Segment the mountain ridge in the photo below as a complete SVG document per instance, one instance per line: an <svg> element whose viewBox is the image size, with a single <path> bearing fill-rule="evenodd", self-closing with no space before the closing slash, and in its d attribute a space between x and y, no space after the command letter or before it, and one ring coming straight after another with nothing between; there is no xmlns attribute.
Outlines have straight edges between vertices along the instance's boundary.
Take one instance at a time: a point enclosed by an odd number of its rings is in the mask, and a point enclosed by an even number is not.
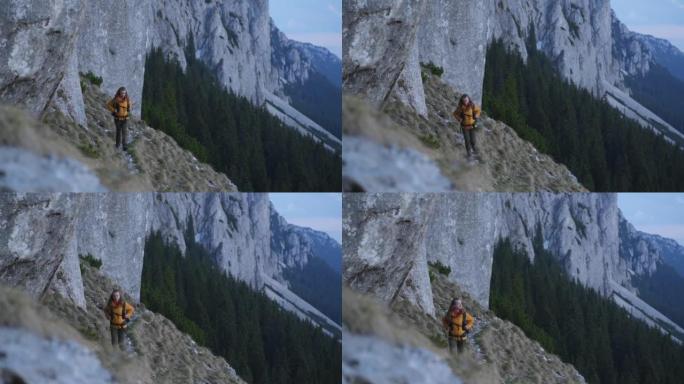
<svg viewBox="0 0 684 384"><path fill-rule="evenodd" d="M642 125L659 133L678 132L673 127L633 99L625 84L625 76L644 75L655 61L650 40L629 30L617 18L607 1L584 0L580 1L518 0L506 2L495 0L480 2L472 6L456 6L445 0L431 2L427 5L417 1L401 2L389 0L373 4L356 1L345 2L344 40L343 75L345 91L368 99L377 107L384 106L395 92L404 103L422 115L426 115L425 92L420 74L420 63L431 63L443 69L446 82L460 92L470 94L476 102L481 102L487 44L494 40L501 39L525 60L527 56L526 42L534 30L537 49L543 52L556 64L558 72L573 83L592 92L598 99L606 96L611 105ZM377 38L364 40L365 34L372 34ZM382 23L393 19L402 24Z"/></svg>
<svg viewBox="0 0 684 384"><path fill-rule="evenodd" d="M488 304L494 246L499 239L509 239L514 246L526 252L534 261L534 238L540 234L545 249L555 255L569 277L607 297L612 297L634 315L652 324L666 317L638 297L638 292L632 283L632 269L634 264L651 266L658 255L651 252L635 252L637 262L625 257L624 248L633 248L621 238L617 197L611 194L489 194L461 194L413 196L409 194L369 194L365 196L353 195L345 200L343 226L346 241L344 245L344 280L359 293L371 293L386 302L391 303L399 299L407 300L427 314L435 314L429 287L428 264L437 262L451 269L449 279L457 283L484 307ZM411 238L404 239L404 232L411 233Z"/></svg>
<svg viewBox="0 0 684 384"><path fill-rule="evenodd" d="M145 54L155 47L162 48L166 54L177 59L183 68L185 63L185 48L190 38L194 39L197 49L194 55L215 70L216 77L227 89L250 99L258 106L263 105L269 94L279 99L283 96L281 79L293 75L298 82L318 66L329 76L331 65L335 66L334 55L290 55L294 52L314 52L308 45L301 44L281 52L272 50L271 30L274 26L269 15L269 0L193 1L186 0L172 4L146 0L135 4L126 2L120 7L112 7L100 0L84 3L72 0L57 4L36 0L27 8L18 3L6 4L3 35L8 37L0 53L7 61L0 69L0 99L8 103L22 105L36 116L41 116L51 102L55 101L58 109L84 127L87 119L79 86L79 73L94 73L103 79L102 90L111 95L121 85L125 85L134 101L134 112L139 115L144 75ZM313 132L322 128L315 123L301 132L320 141ZM286 116L297 113L285 100ZM34 49L27 49L28 41L33 41ZM59 99L54 98L57 93L64 95ZM289 126L294 124L282 117ZM298 72L289 70L299 66Z"/></svg>
<svg viewBox="0 0 684 384"><path fill-rule="evenodd" d="M159 231L165 240L185 252L185 236L190 232L196 242L212 253L219 268L237 279L245 282L256 290L262 290L268 281L277 281L275 292L296 302L303 300L289 291L283 272L285 266L303 266L317 251L305 234L296 230L282 240L280 247L271 249L272 224L276 230L283 221L271 223L273 208L266 194L236 194L148 193L128 194L104 193L100 194L31 194L19 195L5 194L0 197L0 213L7 218L0 227L1 238L8 239L0 247L0 279L11 286L20 285L34 297L41 297L47 292L56 292L80 306L85 305L82 277L78 265L79 255L89 255L102 261L104 273L127 292L135 301L139 299L145 240L150 233ZM294 311L303 318L335 328L335 322L311 307L307 307L312 316L302 311Z"/></svg>

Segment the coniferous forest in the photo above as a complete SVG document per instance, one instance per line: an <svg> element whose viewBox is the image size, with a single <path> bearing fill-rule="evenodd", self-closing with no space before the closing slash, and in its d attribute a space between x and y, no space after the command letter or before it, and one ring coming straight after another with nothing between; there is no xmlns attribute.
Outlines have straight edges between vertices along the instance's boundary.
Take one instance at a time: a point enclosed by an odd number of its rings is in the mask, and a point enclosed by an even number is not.
<svg viewBox="0 0 684 384"><path fill-rule="evenodd" d="M142 107L142 117L149 125L170 135L184 148L191 151L199 160L209 163L217 170L226 174L240 191L272 192L283 191L293 192L306 191L320 192L341 190L341 155L327 150L324 146L286 126L262 107L256 107L247 99L226 90L216 79L212 72L205 64L194 58L194 45L191 40L186 54L187 66L184 73L177 60L166 58L160 49L153 50L146 59Z"/></svg>
<svg viewBox="0 0 684 384"><path fill-rule="evenodd" d="M495 249L490 294L490 308L499 316L516 324L531 338L539 341L546 350L558 355L565 361L574 365L589 383L615 384L660 383L680 383L684 373L684 348L659 331L634 318L612 301L570 279L551 254L544 250L539 235L535 241L535 260L531 264L527 253L514 249L509 241L501 241Z"/></svg>
<svg viewBox="0 0 684 384"><path fill-rule="evenodd" d="M652 65L651 69L645 74L626 78L626 84L632 92L634 99L669 123L676 129L684 134L684 81L675 77L664 67L657 65Z"/></svg>
<svg viewBox="0 0 684 384"><path fill-rule="evenodd" d="M586 188L593 191L684 191L684 151L637 123L625 117L605 101L594 98L589 91L583 90L561 78L550 60L542 53L536 50L535 36L532 29L528 46L529 56L526 65L517 53L509 51L501 41L491 43L487 53L484 87L483 106L490 116L509 125L523 138L534 144L537 149L552 156L556 161L566 165ZM680 116L674 115L670 118L675 124ZM679 101L674 100L669 103L673 105Z"/></svg>
<svg viewBox="0 0 684 384"><path fill-rule="evenodd" d="M154 233L146 240L141 289L141 301L150 309L166 316L182 331L191 335L196 342L209 348L217 355L223 356L242 378L250 383L270 384L277 383L341 383L341 342L326 335L313 325L282 309L262 293L255 291L246 284L228 276L216 266L208 252L193 241L192 236L186 236L187 249L184 257L176 246L167 244L159 233Z"/></svg>

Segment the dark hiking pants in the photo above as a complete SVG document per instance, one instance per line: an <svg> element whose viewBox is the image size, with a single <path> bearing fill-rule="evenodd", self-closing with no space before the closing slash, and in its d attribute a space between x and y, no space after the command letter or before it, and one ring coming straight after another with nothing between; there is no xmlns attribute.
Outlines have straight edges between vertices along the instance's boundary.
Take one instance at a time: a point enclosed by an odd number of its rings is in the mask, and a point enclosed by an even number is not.
<svg viewBox="0 0 684 384"><path fill-rule="evenodd" d="M454 348L455 348L459 354L463 352L465 349L465 339L463 338L459 338L461 339L451 336L448 337L448 342L449 352L453 354Z"/></svg>
<svg viewBox="0 0 684 384"><path fill-rule="evenodd" d="M462 132L464 137L466 149L469 156L473 152L477 153L476 143L475 130L472 126L468 127L462 126Z"/></svg>
<svg viewBox="0 0 684 384"><path fill-rule="evenodd" d="M114 326L110 326L111 340L112 346L116 346L118 345L120 349L124 350L124 343L125 329L116 327Z"/></svg>
<svg viewBox="0 0 684 384"><path fill-rule="evenodd" d="M121 120L115 119L116 131L116 146L118 149L121 145L125 151L127 148L127 120Z"/></svg>

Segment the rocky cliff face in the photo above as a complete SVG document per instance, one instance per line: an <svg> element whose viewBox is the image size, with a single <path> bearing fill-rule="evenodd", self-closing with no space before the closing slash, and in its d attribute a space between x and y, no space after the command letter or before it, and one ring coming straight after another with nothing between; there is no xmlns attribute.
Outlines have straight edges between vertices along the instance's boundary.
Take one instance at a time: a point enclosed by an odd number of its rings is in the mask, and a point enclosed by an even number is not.
<svg viewBox="0 0 684 384"><path fill-rule="evenodd" d="M169 241L175 243L184 251L186 236L193 236L195 241L213 253L217 264L228 273L258 289L262 289L267 281L278 280L284 285L278 287L283 295L287 292L287 282L282 275L283 269L289 266L301 266L317 255L316 239L311 239L309 231L289 224L274 210L266 194L170 194L134 193L122 194L0 194L0 280L11 286L21 286L35 297L42 297L46 292L55 291L82 306L85 302L79 266L79 255L90 255L103 261L102 271L135 299L139 299L145 241L148 234L157 230Z"/></svg>
<svg viewBox="0 0 684 384"><path fill-rule="evenodd" d="M53 96L58 86L64 79L65 69L68 65L71 53L74 49L78 35L78 29L84 14L83 3L77 0L62 1L57 3L40 0L20 2L4 2L0 7L0 17L2 21L0 29L0 99L8 103L23 105L34 114L42 113Z"/></svg>
<svg viewBox="0 0 684 384"><path fill-rule="evenodd" d="M340 59L328 50L311 44L298 42L290 39L271 22L270 26L271 34L271 57L273 70L271 74L271 80L273 84L277 84L277 89L282 89L286 84L295 83L304 83L309 77L312 70L321 74L333 85L341 88L341 64Z"/></svg>
<svg viewBox="0 0 684 384"><path fill-rule="evenodd" d="M349 0L345 2L343 75L345 91L366 97L377 104L384 103L393 92L420 114L426 113L418 62L431 62L444 68L443 79L460 92L470 94L477 102L481 102L487 44L494 39L501 39L527 59L526 44L534 28L536 47L552 59L563 76L579 86L590 90L599 98L609 92L615 96L615 89L622 91L612 104L616 105L633 103L624 85L624 76L647 72L654 60L652 52L657 46L644 36L629 31L615 16L608 0L514 0L510 1L490 0L475 3L462 1L432 1L423 6L416 2L396 1L367 1ZM641 118L643 125L654 125L646 119ZM632 118L639 118L634 112Z"/></svg>
<svg viewBox="0 0 684 384"><path fill-rule="evenodd" d="M417 59L414 48L417 30L421 24L426 2L415 0L406 1L386 0L367 1L343 0L343 83L346 91L363 96L377 106L385 102L394 88L405 69L410 58ZM417 84L415 77L410 77L411 84Z"/></svg>
<svg viewBox="0 0 684 384"><path fill-rule="evenodd" d="M646 233L639 231L620 214L619 220L620 248L620 257L626 261L631 274L642 276L643 275L651 275L656 269L659 263L664 263L670 265L684 277L684 247L674 240L665 238L661 236Z"/></svg>
<svg viewBox="0 0 684 384"><path fill-rule="evenodd" d="M127 332L124 352L113 351L110 346L109 324L102 313L106 298L116 285L98 270L83 263L83 288L86 293L86 305L78 306L71 301L55 294L49 294L42 300L32 299L22 292L0 285L0 306L4 309L0 315L0 341L2 339L0 368L3 383L107 384L116 383L138 383L142 384L167 383L213 382L245 384L224 358L213 355L211 351L196 344L189 335L183 333L168 319L141 306L137 307Z"/></svg>
<svg viewBox="0 0 684 384"><path fill-rule="evenodd" d="M452 193L448 194L348 194L344 200L344 280L356 291L373 294L389 304L401 299L408 300L426 313L433 314L431 283L427 272L428 264L437 262L450 268L449 279L457 283L479 303L487 307L494 247L500 239L507 239L534 258L534 240L539 239L543 247L555 255L568 274L586 286L614 299L636 315L645 314L652 320L665 317L639 299L630 277L652 272L666 253L675 253L670 241L637 232L622 218L617 205L616 194L485 194Z"/></svg>
<svg viewBox="0 0 684 384"><path fill-rule="evenodd" d="M392 194L344 195L344 254L343 279L355 290L373 295L390 304L405 299L426 314L434 315L432 291L434 287L427 271L430 264L438 263L451 268L447 279L456 283L481 305L487 306L494 248L500 239L507 239L534 258L534 241L538 239L543 247L555 255L568 274L581 283L612 299L636 317L671 334L684 334L684 330L640 298L630 279L635 276L651 275L659 263L666 263L681 271L684 249L674 241L636 231L622 216L618 209L616 196L611 194L466 194Z"/></svg>
<svg viewBox="0 0 684 384"><path fill-rule="evenodd" d="M390 269L396 267L418 274L407 283L403 280L393 281L409 273L387 273L390 283L382 285L388 292L383 298L408 295L430 301L426 288L429 283L423 275L428 262L438 262L452 269L450 278L456 281L484 306L488 303L493 250L498 240L507 238L534 257L533 241L539 228L545 248L559 256L569 274L585 284L606 294L610 292L610 281L626 282L627 275L624 265L618 256L618 212L615 195L591 194L482 194L454 193L419 196L410 194L345 195L345 214L344 277L354 287L355 281L372 286ZM411 237L386 235L409 225L418 225L418 229L410 229Z"/></svg>
<svg viewBox="0 0 684 384"><path fill-rule="evenodd" d="M0 55L0 101L24 106L39 116L51 102L80 124L87 125L78 78L78 72L91 72L103 78L103 90L112 95L119 86L126 86L134 102L134 112L139 115L143 84L145 56L154 47L159 47L185 66L186 47L192 37L196 52L189 52L213 69L220 82L227 88L260 105L275 94L282 95L283 79L290 81L303 81L313 69L332 77L335 66L339 77L341 62L322 48L297 46L282 50L282 41L287 39L272 25L266 0L194 1L125 1L114 7L108 2L100 0L85 2L69 1L57 3L43 0L12 2L2 5L0 16L3 25ZM272 46L272 35L278 38Z"/></svg>
<svg viewBox="0 0 684 384"><path fill-rule="evenodd" d="M23 192L102 192L106 191L129 192L141 191L234 192L238 189L224 174L216 172L212 167L199 161L192 153L180 147L174 139L162 132L149 127L142 121L134 117L128 123L129 148L127 152L118 151L113 145L114 123L109 113L102 107L109 98L97 87L84 78L80 84L88 118L87 128L80 126L51 106L40 123L26 112L14 107L0 107L0 190Z"/></svg>

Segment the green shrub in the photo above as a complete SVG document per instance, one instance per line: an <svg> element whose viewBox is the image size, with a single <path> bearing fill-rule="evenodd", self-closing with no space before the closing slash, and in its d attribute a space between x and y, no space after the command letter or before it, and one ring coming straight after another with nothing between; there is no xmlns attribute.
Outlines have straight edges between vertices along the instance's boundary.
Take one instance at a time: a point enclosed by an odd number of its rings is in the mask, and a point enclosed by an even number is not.
<svg viewBox="0 0 684 384"><path fill-rule="evenodd" d="M435 136L431 134L427 134L419 137L422 143L428 147L433 149L437 149L440 148L441 144L436 136Z"/></svg>
<svg viewBox="0 0 684 384"><path fill-rule="evenodd" d="M103 82L103 81L102 77L97 76L91 72L90 71L86 73L80 73L80 75L90 82L92 84L99 87Z"/></svg>
<svg viewBox="0 0 684 384"><path fill-rule="evenodd" d="M85 143L87 144L83 144L78 147L83 154L88 157L93 158L99 158L99 153L95 147L89 143Z"/></svg>
<svg viewBox="0 0 684 384"><path fill-rule="evenodd" d="M99 270L102 265L102 261L101 260L96 258L90 254L86 254L88 255L79 255L79 260L80 258L81 263L88 265L95 268Z"/></svg>
<svg viewBox="0 0 684 384"><path fill-rule="evenodd" d="M421 63L421 66L430 73L438 77L440 77L443 75L444 71L443 67L439 67L434 64L434 63L430 62L428 63Z"/></svg>
<svg viewBox="0 0 684 384"><path fill-rule="evenodd" d="M442 264L438 261L437 261L433 263L428 263L428 265L432 268L433 268L439 273L445 276L449 276L451 272L451 268Z"/></svg>

